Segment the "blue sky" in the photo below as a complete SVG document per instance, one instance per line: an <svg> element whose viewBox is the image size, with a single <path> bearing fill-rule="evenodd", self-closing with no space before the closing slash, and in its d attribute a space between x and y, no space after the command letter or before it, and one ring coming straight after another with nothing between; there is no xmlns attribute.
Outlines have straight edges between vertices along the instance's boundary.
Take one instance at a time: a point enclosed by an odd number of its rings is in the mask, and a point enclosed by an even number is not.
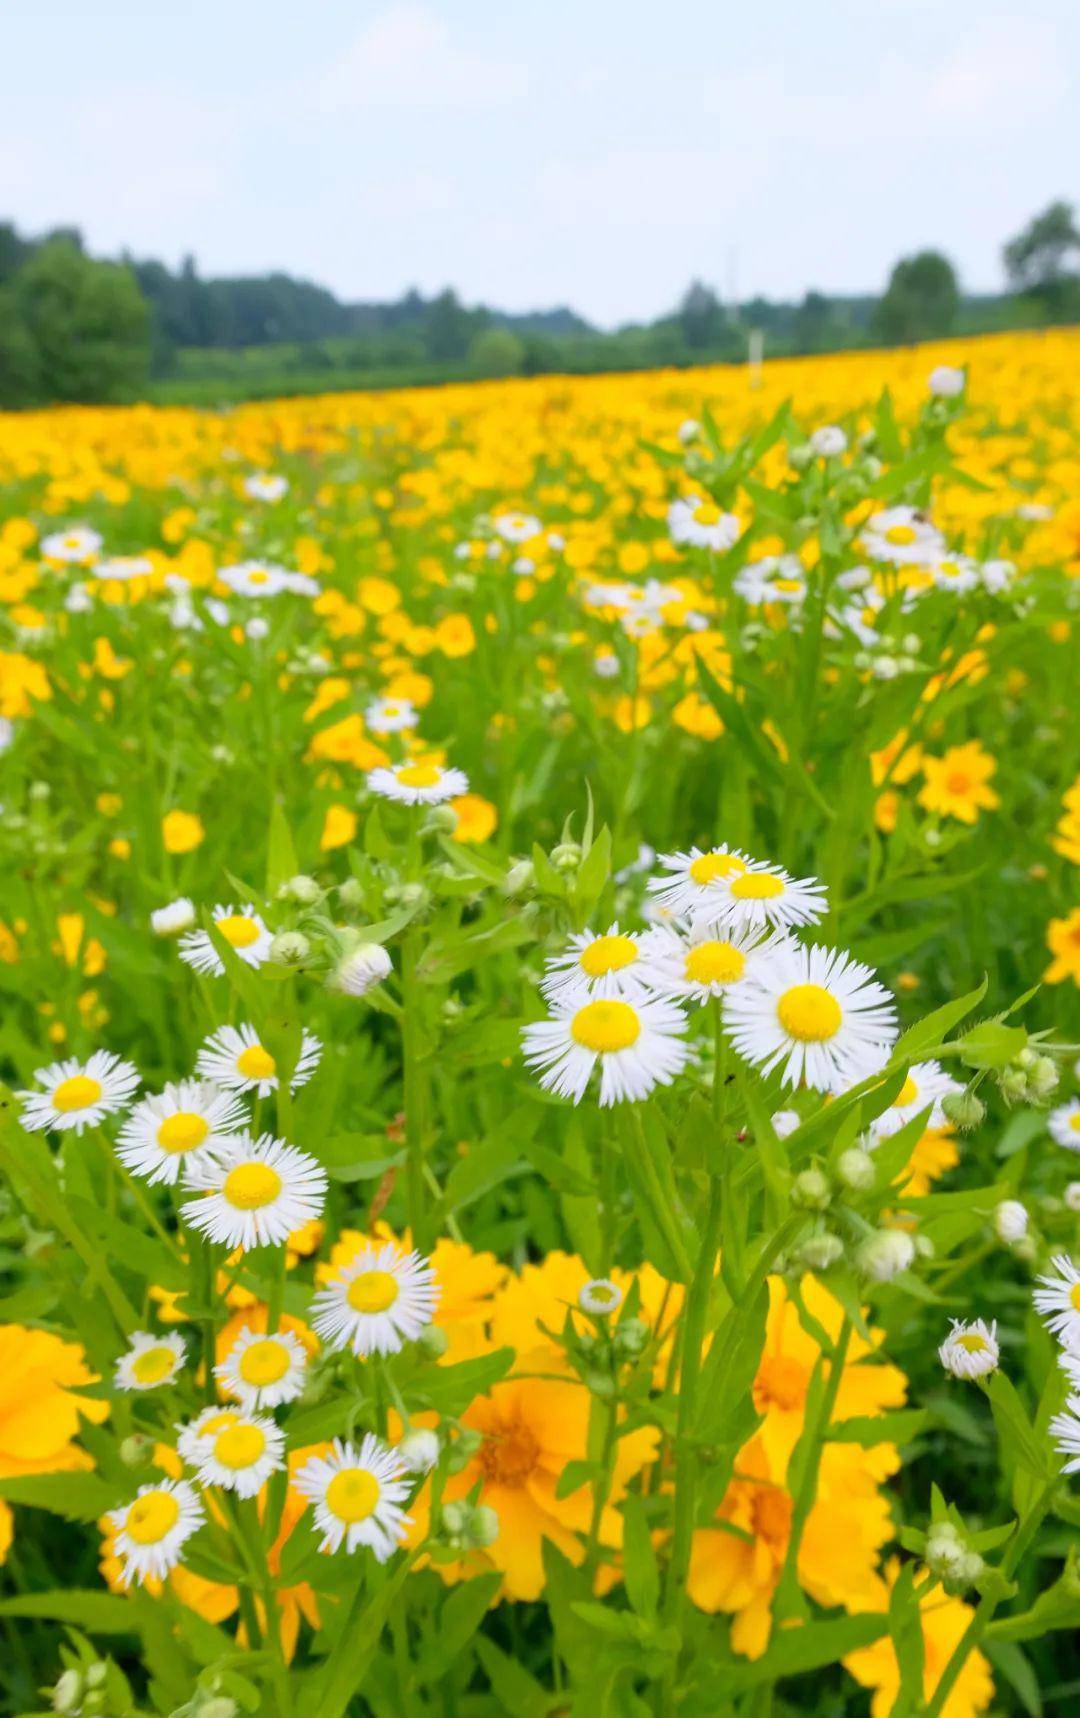
<svg viewBox="0 0 1080 1718"><path fill-rule="evenodd" d="M971 289L1000 284L1000 244L1053 196L1080 197L1080 7L1070 0L1005 5L989 0L583 0L501 0L310 1L190 0L184 7L46 0L16 10L9 4L1 27L6 71L0 114L0 212L29 230L80 223L93 250L177 258L191 249L206 273L286 269L323 282L348 298L380 298L452 284L465 296L516 310L567 302L603 324L661 313L695 275L741 295L878 289L896 256L926 244L946 249Z"/></svg>

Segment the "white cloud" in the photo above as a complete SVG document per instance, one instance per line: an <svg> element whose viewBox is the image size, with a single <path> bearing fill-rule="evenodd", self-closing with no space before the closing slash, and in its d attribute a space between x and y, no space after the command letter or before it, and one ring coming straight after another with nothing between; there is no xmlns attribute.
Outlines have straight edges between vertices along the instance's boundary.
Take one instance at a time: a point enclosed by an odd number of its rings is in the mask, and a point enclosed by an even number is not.
<svg viewBox="0 0 1080 1718"><path fill-rule="evenodd" d="M351 41L319 83L319 100L332 108L469 109L503 106L523 93L525 81L522 66L480 52L455 39L448 23L425 6L401 0L366 27Z"/></svg>

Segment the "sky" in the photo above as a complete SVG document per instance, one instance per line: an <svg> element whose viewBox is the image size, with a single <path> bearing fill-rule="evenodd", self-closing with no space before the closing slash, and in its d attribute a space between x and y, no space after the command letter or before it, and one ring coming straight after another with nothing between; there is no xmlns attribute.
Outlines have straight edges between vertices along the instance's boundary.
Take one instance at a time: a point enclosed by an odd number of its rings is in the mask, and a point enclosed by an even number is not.
<svg viewBox="0 0 1080 1718"><path fill-rule="evenodd" d="M183 8L139 0L0 0L0 41L5 67L0 114L0 215L30 232L78 224L92 252L178 259L191 251L204 274L291 271L355 301L454 286L464 299L515 311L569 304L603 327L669 310L695 276L729 297L880 290L896 257L929 245L947 252L969 291L999 287L1001 245L1054 197L1080 200L1080 4L1075 0L712 0L376 0L187 0Z"/></svg>

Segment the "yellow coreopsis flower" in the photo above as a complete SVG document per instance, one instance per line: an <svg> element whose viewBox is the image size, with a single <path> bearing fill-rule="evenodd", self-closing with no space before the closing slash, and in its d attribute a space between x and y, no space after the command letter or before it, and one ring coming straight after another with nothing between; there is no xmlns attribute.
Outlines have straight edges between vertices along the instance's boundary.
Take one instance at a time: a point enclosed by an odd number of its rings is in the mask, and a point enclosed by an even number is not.
<svg viewBox="0 0 1080 1718"><path fill-rule="evenodd" d="M1080 987L1080 906L1070 911L1066 917L1051 919L1047 927L1046 942L1054 958L1044 972L1044 981L1056 984L1070 977Z"/></svg>
<svg viewBox="0 0 1080 1718"><path fill-rule="evenodd" d="M342 804L333 804L327 808L320 840L320 850L325 851L332 850L349 843L355 838L357 827L357 814Z"/></svg>
<svg viewBox="0 0 1080 1718"><path fill-rule="evenodd" d="M201 844L205 836L205 829L198 815L175 808L163 816L161 829L163 845L167 854L182 855L192 851Z"/></svg>
<svg viewBox="0 0 1080 1718"><path fill-rule="evenodd" d="M925 756L922 762L925 784L918 794L918 803L928 811L974 825L981 809L992 810L1000 804L999 795L987 785L997 768L996 761L984 752L978 740L951 747L939 758Z"/></svg>
<svg viewBox="0 0 1080 1718"><path fill-rule="evenodd" d="M81 1345L65 1342L51 1333L10 1324L0 1326L0 1474L3 1478L93 1467L90 1456L72 1441L78 1436L80 1415L98 1424L109 1415L109 1403L79 1394L79 1388L97 1381L86 1365ZM12 1522L8 1506L0 1502L0 1562L11 1542Z"/></svg>
<svg viewBox="0 0 1080 1718"><path fill-rule="evenodd" d="M959 1598L949 1596L938 1586L919 1599L924 1651L923 1693L927 1701L932 1697L943 1671L973 1616L972 1607ZM885 1718L892 1711L901 1681L894 1646L887 1633L877 1641L848 1655L842 1662L859 1683L875 1690L871 1703L871 1718ZM955 1687L943 1706L943 1718L974 1718L989 1706L995 1689L987 1658L977 1649L969 1655ZM886 1582L878 1582L878 1601L867 1609L886 1609L889 1592L899 1572L899 1561L893 1559L886 1570Z"/></svg>
<svg viewBox="0 0 1080 1718"><path fill-rule="evenodd" d="M494 832L497 826L498 818L495 806L480 795L469 793L453 799L448 803L458 818L452 833L452 840L461 843L476 843L486 841Z"/></svg>

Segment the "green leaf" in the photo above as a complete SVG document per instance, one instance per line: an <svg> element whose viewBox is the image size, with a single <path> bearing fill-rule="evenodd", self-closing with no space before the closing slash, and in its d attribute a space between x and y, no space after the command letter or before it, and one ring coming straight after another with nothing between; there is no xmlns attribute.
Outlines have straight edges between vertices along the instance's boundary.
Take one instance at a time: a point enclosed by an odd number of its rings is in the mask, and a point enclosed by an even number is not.
<svg viewBox="0 0 1080 1718"><path fill-rule="evenodd" d="M422 1683L440 1680L447 1672L450 1665L469 1643L480 1626L502 1583L501 1571L491 1571L476 1576L452 1590L439 1614L437 1632L424 1649L417 1663L415 1677Z"/></svg>
<svg viewBox="0 0 1080 1718"><path fill-rule="evenodd" d="M1017 1465L1026 1468L1031 1475L1043 1481L1053 1477L1054 1469L1049 1445L1037 1438L1016 1389L1002 1371L991 1374L986 1390L995 1425L1003 1446L1003 1465L1006 1471Z"/></svg>
<svg viewBox="0 0 1080 1718"><path fill-rule="evenodd" d="M625 1499L622 1510L624 1526L623 1551L624 1584L632 1607L639 1616L651 1619L656 1616L659 1598L659 1571L648 1520L642 1500L635 1494L629 1494Z"/></svg>
<svg viewBox="0 0 1080 1718"><path fill-rule="evenodd" d="M506 1375L516 1359L515 1349L502 1347L480 1357L449 1365L432 1366L414 1382L417 1395L427 1405L444 1414L461 1414L476 1396L484 1394Z"/></svg>
<svg viewBox="0 0 1080 1718"><path fill-rule="evenodd" d="M506 1654L486 1636L477 1637L477 1653L495 1698L511 1718L545 1718L557 1703L565 1706L565 1701L549 1694L537 1680L515 1659Z"/></svg>
<svg viewBox="0 0 1080 1718"><path fill-rule="evenodd" d="M866 1448L887 1442L902 1446L912 1441L933 1424L933 1416L925 1410L912 1409L895 1411L871 1416L858 1416L832 1423L825 1434L828 1442L854 1443Z"/></svg>
<svg viewBox="0 0 1080 1718"><path fill-rule="evenodd" d="M834 1664L845 1656L880 1639L888 1630L888 1617L881 1613L861 1613L832 1621L816 1622L775 1630L767 1652L752 1664L724 1667L724 1686L731 1692L741 1691L775 1681L786 1676L802 1674Z"/></svg>
<svg viewBox="0 0 1080 1718"><path fill-rule="evenodd" d="M901 1036L894 1047L889 1065L890 1069L904 1063L917 1062L931 1046L940 1044L955 1025L976 1007L986 994L988 979L985 975L982 983L974 990L959 998L945 1004L916 1023Z"/></svg>
<svg viewBox="0 0 1080 1718"><path fill-rule="evenodd" d="M915 1718L924 1705L923 1687L925 1651L921 1612L914 1588L917 1565L908 1561L903 1567L890 1593L888 1614L890 1635L900 1672L900 1684L889 1718Z"/></svg>
<svg viewBox="0 0 1080 1718"><path fill-rule="evenodd" d="M268 842L267 881L267 896L273 898L282 884L298 874L299 868L294 845L281 800L275 796L271 808Z"/></svg>
<svg viewBox="0 0 1080 1718"><path fill-rule="evenodd" d="M69 1624L95 1634L121 1634L138 1632L138 1623L132 1603L124 1597L94 1590L68 1589L45 1592L28 1593L0 1599L0 1616L36 1618Z"/></svg>
<svg viewBox="0 0 1080 1718"><path fill-rule="evenodd" d="M984 1021L975 1026L958 1041L955 1047L965 1065L974 1069L986 1069L1003 1068L1027 1046L1028 1035L1024 1027L1009 1027L997 1021Z"/></svg>
<svg viewBox="0 0 1080 1718"><path fill-rule="evenodd" d="M72 1521L92 1522L120 1502L118 1488L92 1473L80 1472L64 1472L0 1478L0 1497L13 1504L43 1509Z"/></svg>

